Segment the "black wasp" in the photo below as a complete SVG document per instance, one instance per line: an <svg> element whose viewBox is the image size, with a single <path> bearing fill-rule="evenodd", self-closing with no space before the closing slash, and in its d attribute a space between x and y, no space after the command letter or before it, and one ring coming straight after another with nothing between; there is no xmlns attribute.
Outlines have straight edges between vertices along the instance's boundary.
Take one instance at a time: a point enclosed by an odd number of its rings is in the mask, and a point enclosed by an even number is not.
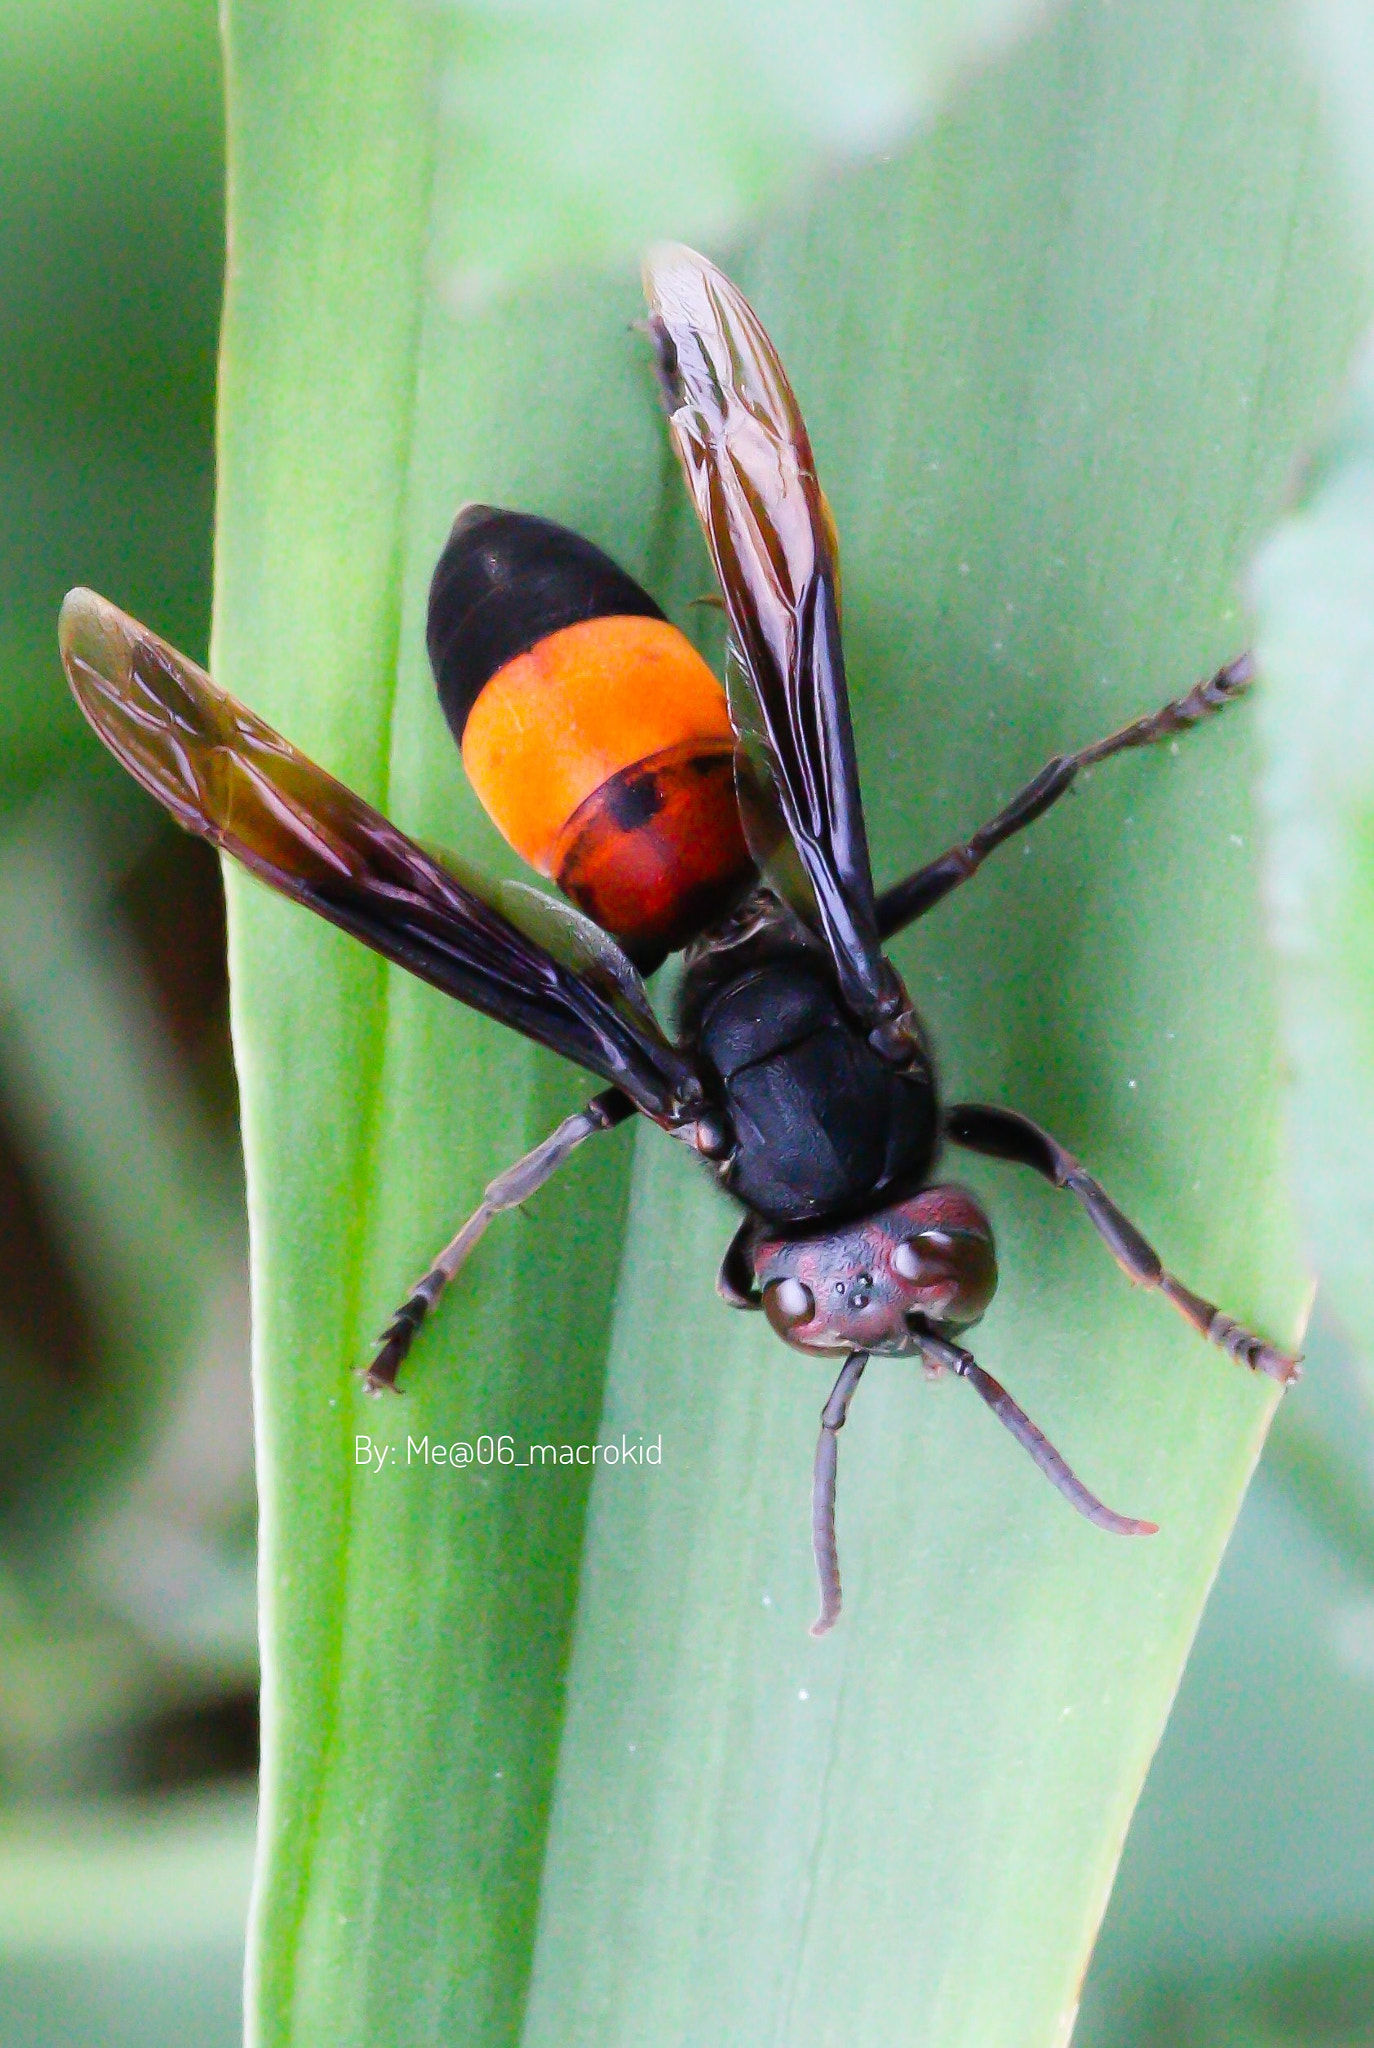
<svg viewBox="0 0 1374 2048"><path fill-rule="evenodd" d="M432 580L427 639L443 708L477 793L508 841L570 901L532 889L488 887L432 856L296 750L165 643L89 591L69 595L60 640L73 691L101 738L182 824L411 972L572 1060L610 1085L487 1188L483 1201L398 1311L366 1376L372 1391L391 1387L416 1333L495 1215L528 1199L584 1141L640 1112L699 1154L744 1212L717 1282L731 1307L761 1310L789 1345L843 1359L823 1414L814 1470L813 1531L824 1633L841 1611L834 1514L837 1436L869 1356L914 1356L969 1383L1071 1503L1103 1529L1136 1535L1154 1527L1107 1510L958 1339L986 1310L998 1281L992 1229L971 1194L932 1178L945 1144L1021 1163L1074 1195L1128 1277L1160 1292L1197 1330L1249 1368L1287 1382L1297 1365L1179 1282L1073 1155L1022 1114L981 1104L941 1105L924 1028L882 945L972 875L995 848L1048 811L1086 765L1189 729L1247 689L1252 666L1242 657L1174 702L1074 755L1055 758L977 833L875 897L855 763L840 632L836 536L796 400L770 340L742 294L706 259L676 245L655 251L646 267L649 324L670 431L711 552L728 622L727 690L641 588L590 543L542 518L475 505L460 512ZM641 976L679 949L686 957L675 1036L655 1017Z"/></svg>

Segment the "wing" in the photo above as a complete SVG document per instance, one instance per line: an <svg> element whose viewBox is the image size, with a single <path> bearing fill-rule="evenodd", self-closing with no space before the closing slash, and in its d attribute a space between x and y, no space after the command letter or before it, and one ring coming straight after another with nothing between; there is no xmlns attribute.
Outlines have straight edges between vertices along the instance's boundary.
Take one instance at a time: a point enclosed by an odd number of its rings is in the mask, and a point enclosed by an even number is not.
<svg viewBox="0 0 1374 2048"><path fill-rule="evenodd" d="M187 829L212 841L276 890L312 909L412 973L620 1087L647 1115L672 1125L701 1090L693 1069L660 1032L628 960L608 961L605 934L580 936L578 917L548 918L534 937L476 887L420 847L223 691L202 670L112 605L89 591L76 590L65 599L60 626L61 649L71 686L86 717L120 762ZM561 945L565 958L557 958L544 939Z"/></svg>
<svg viewBox="0 0 1374 2048"><path fill-rule="evenodd" d="M770 867L768 810L778 811L810 883L810 893L780 884L795 908L819 929L830 949L844 999L858 1016L871 1022L893 1011L891 971L882 960L841 648L836 537L796 399L772 344L744 297L711 263L686 247L669 244L650 253L644 281L668 422L723 591L730 629L731 711L744 758L742 807Z"/></svg>

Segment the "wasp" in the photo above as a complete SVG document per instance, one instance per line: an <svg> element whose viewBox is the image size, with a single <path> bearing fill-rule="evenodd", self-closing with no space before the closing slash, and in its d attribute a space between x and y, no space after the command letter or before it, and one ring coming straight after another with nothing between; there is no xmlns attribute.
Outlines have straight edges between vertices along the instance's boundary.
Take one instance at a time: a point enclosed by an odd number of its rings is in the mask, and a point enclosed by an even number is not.
<svg viewBox="0 0 1374 2048"><path fill-rule="evenodd" d="M991 853L1048 811L1091 763L1186 732L1244 694L1253 678L1245 655L1152 714L1042 768L988 823L879 895L872 880L844 670L837 538L797 401L773 345L744 295L707 259L676 244L653 251L645 267L648 325L669 432L713 562L728 631L724 684L636 581L587 540L537 515L472 503L459 512L432 578L426 638L441 705L476 794L507 842L562 893L484 882L411 840L152 633L90 591L71 592L61 613L60 648L81 710L121 762L183 826L405 969L598 1076L603 1089L486 1189L480 1204L397 1310L364 1377L371 1392L391 1389L418 1333L494 1218L531 1198L585 1141L640 1114L688 1146L743 1212L717 1280L729 1307L761 1313L789 1346L842 1360L820 1420L811 1509L822 1635L842 1608L834 1518L838 1435L870 1356L913 1357L970 1385L1070 1503L1097 1526L1122 1535L1155 1531L1101 1503L962 1341L988 1308L998 1281L993 1229L976 1199L936 1173L947 1146L1019 1163L1072 1195L1130 1280L1161 1294L1195 1329L1249 1369L1286 1383L1298 1364L1182 1284L1071 1151L1027 1117L1003 1106L941 1103L928 1034L883 945L974 875ZM643 978L675 952L683 955L677 1017L669 1030L654 1011Z"/></svg>

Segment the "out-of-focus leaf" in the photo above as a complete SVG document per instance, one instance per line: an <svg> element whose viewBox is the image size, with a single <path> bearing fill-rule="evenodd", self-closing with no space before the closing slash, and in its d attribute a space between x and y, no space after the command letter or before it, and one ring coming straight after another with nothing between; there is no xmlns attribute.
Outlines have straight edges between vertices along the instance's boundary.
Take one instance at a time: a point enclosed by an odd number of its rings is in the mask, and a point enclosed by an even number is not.
<svg viewBox="0 0 1374 2048"><path fill-rule="evenodd" d="M1125 2031L1114 2038L1113 2048L1247 2048L1367 2048L1374 2039L1374 1958L1367 1935L1346 1945L1319 1939L1305 1948L1289 1943L1270 1962L1202 1974L1166 1986L1152 1985L1124 2017Z"/></svg>
<svg viewBox="0 0 1374 2048"><path fill-rule="evenodd" d="M1367 0L1293 0L1292 10L1298 42L1316 77L1328 126L1336 140L1350 198L1367 237L1374 240L1374 126L1370 120L1370 94L1374 79L1374 10Z"/></svg>
<svg viewBox="0 0 1374 2048"><path fill-rule="evenodd" d="M157 1809L132 1802L71 1810L30 1811L0 1839L0 2038L65 2048L231 2048L241 2037L240 1956L252 1852L253 1800L237 1792L166 1801Z"/></svg>
<svg viewBox="0 0 1374 2048"><path fill-rule="evenodd" d="M117 778L89 745L54 658L51 621L66 587L91 582L200 650L206 635L213 468L210 428L223 237L220 80L213 0L0 0L0 390L0 812L30 799L37 779L61 769L114 790Z"/></svg>
<svg viewBox="0 0 1374 2048"><path fill-rule="evenodd" d="M25 1138L33 1172L105 1346L103 1383L73 1396L86 1412L66 1417L61 1442L26 1475L21 1512L44 1519L51 1562L55 1529L70 1542L75 1496L129 1467L154 1408L200 1340L203 1309L239 1246L237 1192L229 1164L206 1133L145 997L130 946L112 920L79 819L71 807L43 802L0 843L0 1047L7 1114Z"/></svg>
<svg viewBox="0 0 1374 2048"><path fill-rule="evenodd" d="M1259 555L1253 578L1259 651L1267 681L1264 722L1269 920L1280 957L1289 1064L1291 1123L1312 1255L1326 1283L1328 1305L1369 1359L1374 1325L1374 1076L1374 344L1371 340L1345 404L1306 469L1298 502ZM1295 12L1366 247L1374 251L1374 155L1369 114L1374 102L1374 9L1364 0L1298 0Z"/></svg>
<svg viewBox="0 0 1374 2048"><path fill-rule="evenodd" d="M1267 684L1262 723L1269 757L1264 784L1268 824L1268 895L1272 926L1283 968L1292 1130L1312 1252L1327 1285L1330 1305L1368 1357L1374 1320L1374 941L1374 361L1368 356L1336 430L1314 465L1301 501L1263 548L1254 573L1259 653Z"/></svg>
<svg viewBox="0 0 1374 2048"><path fill-rule="evenodd" d="M251 1686L256 1665L246 1342L241 1187L223 1144L209 1133L149 1001L130 941L110 907L82 811L44 798L0 842L0 1080L9 1125L23 1134L35 1184L96 1333L94 1366L66 1380L35 1363L26 1378L44 1393L8 1409L5 1614L0 1636L0 1775L11 1791L118 1781L119 1761L141 1719L222 1685Z"/></svg>
<svg viewBox="0 0 1374 2048"><path fill-rule="evenodd" d="M1135 1822L1088 1982L1076 2048L1163 2048L1163 2043L1365 2043L1374 2035L1369 1958L1374 1955L1374 1570L1366 1543L1351 1538L1367 1525L1374 1484L1374 1426L1356 1362L1318 1313L1301 1400L1284 1406L1233 1538ZM1311 1484L1324 1466L1328 1484Z"/></svg>
<svg viewBox="0 0 1374 2048"><path fill-rule="evenodd" d="M819 0L762 0L745 8L709 0L686 15L669 0L607 5L607 0L532 0L518 6L447 0L438 83L437 138L441 181L464 199L435 213L437 288L459 309L481 306L531 272L624 254L660 233L666 220L680 237L719 236L798 185L818 184L844 164L900 144L960 72L1007 41L1017 27L1050 10L1038 0L854 0L841 11Z"/></svg>
<svg viewBox="0 0 1374 2048"><path fill-rule="evenodd" d="M1311 1423L1306 1402L1283 1409L1266 1447L1265 1478L1288 1496L1313 1531L1320 1534L1331 1552L1374 1591L1374 1443L1366 1429L1363 1442L1353 1417L1347 1417L1344 1437L1334 1442L1329 1434ZM1356 1459L1350 1456L1352 1436L1361 1454Z"/></svg>
<svg viewBox="0 0 1374 2048"><path fill-rule="evenodd" d="M996 1211L1005 1284L978 1346L1100 1489L1166 1525L1152 1545L1122 1546L1077 1523L960 1387L926 1394L902 1368L873 1369L845 1436L841 1516L850 1610L837 1636L813 1645L805 1496L824 1375L715 1306L709 1280L731 1219L656 1132L641 1135L607 1364L608 1290L623 1238L623 1136L493 1236L417 1351L403 1404L362 1406L351 1376L391 1306L488 1177L576 1100L576 1080L278 903L235 883L231 933L252 1193L263 1456L268 1755L249 2004L260 2043L759 2041L1062 2042L1128 1818L1272 1402L1152 1301L1132 1296L1072 1208L1001 1169L968 1172ZM1234 578L1340 373L1367 299L1343 260L1306 98L1268 8L1174 3L1155 10L1080 7L981 80L925 143L831 183L732 258L793 370L843 537L857 725L880 870L891 875L975 825L1045 758L1180 690L1241 644ZM224 362L216 664L223 681L414 830L509 871L446 746L423 656L424 588L455 504L477 495L563 517L612 549L681 615L708 584L636 342L634 278L571 272L505 299L451 291L426 262L460 238L473 196L430 94L462 46L407 6L239 3L230 9L233 252ZM1278 1336L1293 1334L1304 1290L1279 1162L1277 1069L1251 865L1247 712L1171 751L1111 766L899 952L934 1024L948 1085L1039 1113L1094 1164L1187 1276ZM662 1465L600 1471L585 1527L583 1475L434 1462L434 1448L494 1436L585 1444L602 1435L663 1438ZM640 134L602 122L583 137L601 177L644 178ZM526 104L521 136L567 116L543 95Z"/></svg>

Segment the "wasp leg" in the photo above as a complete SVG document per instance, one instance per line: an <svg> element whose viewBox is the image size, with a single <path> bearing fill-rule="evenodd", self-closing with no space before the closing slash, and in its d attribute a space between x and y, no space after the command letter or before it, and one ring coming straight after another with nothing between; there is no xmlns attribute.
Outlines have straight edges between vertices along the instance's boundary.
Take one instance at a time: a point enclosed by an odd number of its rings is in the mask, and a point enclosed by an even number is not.
<svg viewBox="0 0 1374 2048"><path fill-rule="evenodd" d="M1103 1504L1077 1477L1069 1465L996 1378L979 1366L969 1353L929 1332L917 1339L926 1362L938 1370L946 1369L968 1382L1066 1500L1088 1520L1112 1533L1130 1535L1158 1533L1158 1524L1120 1515Z"/></svg>
<svg viewBox="0 0 1374 2048"><path fill-rule="evenodd" d="M584 1109L564 1119L555 1131L489 1184L479 1205L396 1312L383 1335L379 1351L364 1375L365 1390L374 1396L395 1388L397 1375L422 1324L496 1216L520 1205L539 1190L587 1137L614 1128L634 1112L636 1105L616 1087L595 1096Z"/></svg>
<svg viewBox="0 0 1374 2048"><path fill-rule="evenodd" d="M753 1241L759 1230L758 1219L747 1216L734 1235L723 1258L716 1282L717 1292L728 1306L742 1310L759 1310L763 1304L754 1274L750 1253Z"/></svg>
<svg viewBox="0 0 1374 2048"><path fill-rule="evenodd" d="M1184 733L1246 693L1254 678L1253 659L1247 652L1181 697L1072 755L1055 757L990 821L965 842L955 846L881 895L876 906L879 933L885 940L922 916L976 872L991 852L1046 813L1072 785L1080 770L1119 752L1148 745Z"/></svg>
<svg viewBox="0 0 1374 2048"><path fill-rule="evenodd" d="M868 1361L868 1354L858 1350L846 1359L821 1415L821 1426L814 1460L812 1518L813 1547L820 1589L820 1612L809 1632L816 1638L828 1632L838 1619L843 1605L835 1527L835 1498L838 1450L837 1437L846 1420L849 1405Z"/></svg>
<svg viewBox="0 0 1374 2048"><path fill-rule="evenodd" d="M984 1105L961 1104L947 1112L944 1132L954 1143L975 1152L1029 1166L1053 1184L1074 1194L1123 1271L1136 1284L1160 1292L1198 1332L1238 1362L1285 1384L1298 1376L1299 1359L1272 1346L1182 1284L1165 1269L1157 1253L1074 1156L1035 1123L1020 1114Z"/></svg>

